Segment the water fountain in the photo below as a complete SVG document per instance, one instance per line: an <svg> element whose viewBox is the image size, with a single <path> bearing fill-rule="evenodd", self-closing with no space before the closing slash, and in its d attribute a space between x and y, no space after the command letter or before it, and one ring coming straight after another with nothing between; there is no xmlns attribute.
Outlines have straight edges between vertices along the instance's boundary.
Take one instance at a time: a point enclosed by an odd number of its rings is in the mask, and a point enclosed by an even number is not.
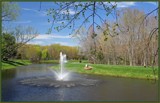
<svg viewBox="0 0 160 103"><path fill-rule="evenodd" d="M39 86L56 87L71 87L80 85L83 86L88 86L97 84L98 80L89 79L83 75L78 74L72 73L66 70L65 70L64 66L66 62L67 64L66 54L62 54L62 52L60 52L60 58L59 62L60 64L59 69L58 71L54 70L51 68L49 68L49 75L50 73L51 75L50 71L51 73L52 71L52 75L41 76L39 77L33 77L25 79L19 81L21 84L33 86Z"/></svg>
<svg viewBox="0 0 160 103"><path fill-rule="evenodd" d="M66 56L66 54L62 54L62 52L60 52L60 62L59 60L60 64L60 72L59 73L54 71L55 75L56 73L57 79L57 80L61 80L62 81L67 80L67 76L69 75L69 72L66 72L64 69L64 65L67 61Z"/></svg>

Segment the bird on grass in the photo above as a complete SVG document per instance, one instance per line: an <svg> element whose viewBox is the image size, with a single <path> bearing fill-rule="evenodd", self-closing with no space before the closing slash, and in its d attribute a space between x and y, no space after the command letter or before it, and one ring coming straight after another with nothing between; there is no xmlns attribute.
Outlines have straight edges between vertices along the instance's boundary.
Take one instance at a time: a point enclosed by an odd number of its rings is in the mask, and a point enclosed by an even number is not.
<svg viewBox="0 0 160 103"><path fill-rule="evenodd" d="M90 65L89 67L87 63L84 68L86 70L92 70L93 69Z"/></svg>

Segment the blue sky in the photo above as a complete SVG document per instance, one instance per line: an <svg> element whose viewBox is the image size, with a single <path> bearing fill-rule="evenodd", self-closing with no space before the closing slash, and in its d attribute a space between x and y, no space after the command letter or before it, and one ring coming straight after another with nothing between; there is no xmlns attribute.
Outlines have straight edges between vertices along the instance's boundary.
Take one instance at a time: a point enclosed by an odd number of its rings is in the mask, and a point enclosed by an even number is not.
<svg viewBox="0 0 160 103"><path fill-rule="evenodd" d="M29 42L27 43L31 44L48 45L58 43L64 45L74 46L78 45L78 41L74 38L71 38L71 36L69 36L69 34L71 30L69 29L65 29L59 32L53 30L51 34L46 34L48 30L51 26L50 22L49 24L48 22L48 18L50 18L50 17L46 15L46 10L50 8L54 8L55 6L53 2L42 2L41 6L41 10L39 12L40 6L40 2L18 2L18 4L20 7L21 8L20 15L17 19L17 20L12 22L6 25L10 25L14 27L14 26L19 25L31 26L38 30L39 34L37 37ZM151 11L157 7L159 5L155 2L117 2L117 9L128 8L133 8L138 9L147 13ZM107 20L111 20L114 19L110 16L108 16ZM70 13L73 14L76 12L71 9ZM81 18L78 22L77 20L77 25L81 22L82 22ZM99 12L102 17L103 15L103 13ZM57 24L58 26L58 23Z"/></svg>

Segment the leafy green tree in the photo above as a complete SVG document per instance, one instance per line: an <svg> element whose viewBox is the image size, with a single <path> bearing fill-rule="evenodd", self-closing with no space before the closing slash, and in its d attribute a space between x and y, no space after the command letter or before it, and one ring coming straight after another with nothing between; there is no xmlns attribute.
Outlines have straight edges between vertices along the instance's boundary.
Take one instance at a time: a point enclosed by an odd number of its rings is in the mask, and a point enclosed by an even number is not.
<svg viewBox="0 0 160 103"><path fill-rule="evenodd" d="M42 50L42 58L43 60L47 59L48 55L48 51L49 50L46 49Z"/></svg>
<svg viewBox="0 0 160 103"><path fill-rule="evenodd" d="M41 50L41 46L37 45L28 45L28 48L23 52L27 53L25 54L27 58L31 60L33 62L39 62L41 59L42 55ZM23 54L23 56L24 56L24 55Z"/></svg>
<svg viewBox="0 0 160 103"><path fill-rule="evenodd" d="M20 8L19 7L16 3L10 2L2 2L2 21L11 21L16 20L19 15Z"/></svg>
<svg viewBox="0 0 160 103"><path fill-rule="evenodd" d="M2 50L1 48L2 51L1 56L3 60L8 60L10 58L15 56L16 54L16 48L15 50L16 42L15 37L10 34L7 34L3 33L2 36Z"/></svg>

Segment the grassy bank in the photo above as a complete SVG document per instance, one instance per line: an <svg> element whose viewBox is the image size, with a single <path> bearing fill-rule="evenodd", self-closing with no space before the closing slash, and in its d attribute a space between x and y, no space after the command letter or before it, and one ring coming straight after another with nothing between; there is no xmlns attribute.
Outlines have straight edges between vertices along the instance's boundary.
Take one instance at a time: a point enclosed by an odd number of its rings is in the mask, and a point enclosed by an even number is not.
<svg viewBox="0 0 160 103"><path fill-rule="evenodd" d="M59 60L41 60L40 63L53 64L58 64L59 62Z"/></svg>
<svg viewBox="0 0 160 103"><path fill-rule="evenodd" d="M41 60L40 63L48 63L55 64L59 64L59 60ZM79 62L79 60L68 60L71 62ZM80 62L84 63L88 63L88 61L86 60L84 60Z"/></svg>
<svg viewBox="0 0 160 103"><path fill-rule="evenodd" d="M59 60L41 60L40 63L49 63L58 64L59 62ZM69 60L69 62L79 62L79 60ZM84 63L88 63L88 61L87 60L83 60L80 62Z"/></svg>
<svg viewBox="0 0 160 103"><path fill-rule="evenodd" d="M28 60L11 60L9 61L2 61L2 70L7 69L12 69L17 67L18 66L28 65L32 63Z"/></svg>
<svg viewBox="0 0 160 103"><path fill-rule="evenodd" d="M142 66L130 66L114 65L98 64L91 64L89 65L93 67L93 69L91 70L84 70L85 63L72 62L68 62L65 66L68 70L71 70L75 72L90 74L105 75L120 77L138 78L143 79L154 79L154 77L153 72L151 67L145 68ZM156 69L156 78L158 78L158 66ZM57 67L52 67L55 68L59 68Z"/></svg>

